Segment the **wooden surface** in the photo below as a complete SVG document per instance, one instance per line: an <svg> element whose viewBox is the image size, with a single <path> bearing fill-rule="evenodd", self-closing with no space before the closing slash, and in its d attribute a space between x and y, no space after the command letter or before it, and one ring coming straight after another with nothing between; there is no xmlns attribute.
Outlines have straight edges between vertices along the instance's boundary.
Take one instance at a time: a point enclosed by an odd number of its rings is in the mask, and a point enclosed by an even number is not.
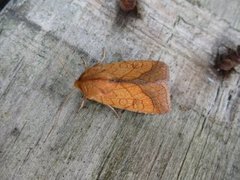
<svg viewBox="0 0 240 180"><path fill-rule="evenodd" d="M127 18L117 11L115 0L91 0L87 1L77 0L12 0L1 13L0 24L0 179L130 179L185 179L240 179L240 82L239 69L228 78L224 80L216 75L212 67L219 43L233 46L240 43L240 0L210 0L139 0L139 16ZM73 88L73 81L84 71L84 61L89 65L93 65L101 57L102 47L107 51L106 62L110 62L130 59L147 59L162 60L170 66L170 83L172 98L172 111L165 115L146 115L117 110L122 119L117 119L112 111L103 105L88 101L85 108L77 112L82 99L81 94ZM73 73L75 77L65 73L60 62L61 60L67 69Z"/></svg>

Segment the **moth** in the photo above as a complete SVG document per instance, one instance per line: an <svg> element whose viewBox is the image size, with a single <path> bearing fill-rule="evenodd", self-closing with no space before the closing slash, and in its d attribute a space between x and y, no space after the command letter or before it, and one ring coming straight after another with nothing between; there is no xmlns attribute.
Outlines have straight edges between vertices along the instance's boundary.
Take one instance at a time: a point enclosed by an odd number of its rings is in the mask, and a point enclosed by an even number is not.
<svg viewBox="0 0 240 180"><path fill-rule="evenodd" d="M159 114L166 113L170 111L170 96L168 84L169 76L169 72L168 67L165 63L160 61L146 60L132 60L126 61L117 62L106 64L97 64L85 70L77 80L75 81L74 86L80 90L83 94L84 98L98 102L111 107L132 111L141 113L152 114Z"/></svg>
<svg viewBox="0 0 240 180"><path fill-rule="evenodd" d="M227 47L227 52L220 54L218 52L215 62L215 68L221 73L225 75L229 74L229 73L235 69L233 68L240 64L240 45L238 45L236 50L234 50L230 48Z"/></svg>

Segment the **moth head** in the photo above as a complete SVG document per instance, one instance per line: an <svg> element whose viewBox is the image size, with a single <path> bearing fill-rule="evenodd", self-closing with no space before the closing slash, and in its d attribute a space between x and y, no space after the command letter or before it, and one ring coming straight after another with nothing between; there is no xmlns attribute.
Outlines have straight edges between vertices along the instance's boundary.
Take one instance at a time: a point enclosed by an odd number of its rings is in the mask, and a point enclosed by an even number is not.
<svg viewBox="0 0 240 180"><path fill-rule="evenodd" d="M74 87L80 90L81 92L82 90L82 84L80 80L81 79L76 80L74 83Z"/></svg>
<svg viewBox="0 0 240 180"><path fill-rule="evenodd" d="M82 79L84 78L82 78L85 73L84 71L76 81L75 79L74 86L74 87L82 91Z"/></svg>

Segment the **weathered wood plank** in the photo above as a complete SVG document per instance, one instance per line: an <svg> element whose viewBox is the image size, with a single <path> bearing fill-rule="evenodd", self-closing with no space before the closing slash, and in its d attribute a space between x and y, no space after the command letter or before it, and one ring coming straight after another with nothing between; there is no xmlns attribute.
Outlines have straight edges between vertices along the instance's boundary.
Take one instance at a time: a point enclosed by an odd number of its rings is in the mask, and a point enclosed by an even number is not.
<svg viewBox="0 0 240 180"><path fill-rule="evenodd" d="M240 118L240 81L239 72L234 73L224 81L216 75L210 67L213 63L218 44L225 43L232 45L240 42L239 15L217 13L210 8L206 10L203 6L196 6L184 0L170 1L139 1L139 11L142 17L137 19L120 20L123 25L119 26L115 1L92 0L88 1L73 0L69 1L20 0L11 2L1 15L0 20L0 125L0 176L5 179L161 179L240 179L240 157ZM172 112L164 116L143 115L120 110L121 120L117 119L111 111L102 105L92 102L87 102L87 107L77 113L82 96L76 91L71 97L67 96L72 92L73 77L66 74L59 61L63 61L65 65L77 78L84 69L84 61L91 65L101 58L102 47L107 51L106 63L124 59L161 59L169 64L171 73ZM238 12L237 1L231 0L225 5L226 9L232 8L234 12ZM211 2L216 4L217 0Z"/></svg>
<svg viewBox="0 0 240 180"><path fill-rule="evenodd" d="M216 1L208 0L187 0L190 2L200 7L201 8L205 8L209 10L212 14L216 15L216 17L221 19L224 20L230 24L230 26L238 30L240 29L240 21L238 17L240 16L240 1L236 0L232 0L229 2L227 2L223 0Z"/></svg>

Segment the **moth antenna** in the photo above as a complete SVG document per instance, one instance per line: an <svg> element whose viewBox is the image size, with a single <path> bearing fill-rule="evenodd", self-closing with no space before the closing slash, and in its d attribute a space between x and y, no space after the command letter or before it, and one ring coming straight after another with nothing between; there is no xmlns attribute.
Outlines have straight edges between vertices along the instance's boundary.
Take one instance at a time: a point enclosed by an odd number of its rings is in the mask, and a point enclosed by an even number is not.
<svg viewBox="0 0 240 180"><path fill-rule="evenodd" d="M77 112L78 112L83 108L85 104L87 99L84 97L83 98L83 99L79 108Z"/></svg>
<svg viewBox="0 0 240 180"><path fill-rule="evenodd" d="M53 121L54 121L52 126L46 137L43 142L45 143L47 139L52 132L56 125L61 113L62 109L63 108L65 104L72 95L73 95L74 91L73 89L64 99L63 103L61 103L57 113L56 116L55 116Z"/></svg>
<svg viewBox="0 0 240 180"><path fill-rule="evenodd" d="M119 115L113 107L109 105L107 105L114 113L119 120L120 118L120 116Z"/></svg>
<svg viewBox="0 0 240 180"><path fill-rule="evenodd" d="M83 62L84 69L86 70L88 66L86 62L82 57L81 59Z"/></svg>
<svg viewBox="0 0 240 180"><path fill-rule="evenodd" d="M64 71L65 71L65 73L71 76L76 80L74 75L75 74L71 73L71 71L68 71L70 70L65 67L63 62L61 58L60 60L59 60L62 66Z"/></svg>
<svg viewBox="0 0 240 180"><path fill-rule="evenodd" d="M102 48L102 57L100 61L98 62L101 63L105 60L106 54L105 48Z"/></svg>

